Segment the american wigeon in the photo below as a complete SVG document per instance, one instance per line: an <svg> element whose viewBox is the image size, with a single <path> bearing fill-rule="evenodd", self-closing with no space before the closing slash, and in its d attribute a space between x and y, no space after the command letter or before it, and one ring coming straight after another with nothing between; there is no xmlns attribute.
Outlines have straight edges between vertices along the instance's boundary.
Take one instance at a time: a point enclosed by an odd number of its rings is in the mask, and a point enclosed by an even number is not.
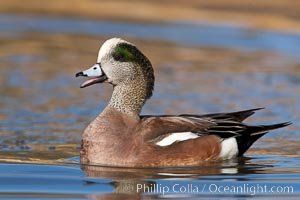
<svg viewBox="0 0 300 200"><path fill-rule="evenodd" d="M165 167L194 166L206 162L232 158L243 155L254 142L270 130L280 128L289 125L289 122L263 126L248 126L242 122L259 109L254 109L228 113L221 113L202 115L185 115L145 116L140 116L141 109L147 99L151 97L154 86L154 74L152 66L147 57L133 44L119 38L113 38L106 41L99 50L97 63L87 70L77 73L76 76L87 76L92 78L81 84L81 88L104 82L112 84L114 89L110 100L107 106L94 121L89 124L83 134L81 149L80 153L82 162L113 166L140 167Z"/></svg>

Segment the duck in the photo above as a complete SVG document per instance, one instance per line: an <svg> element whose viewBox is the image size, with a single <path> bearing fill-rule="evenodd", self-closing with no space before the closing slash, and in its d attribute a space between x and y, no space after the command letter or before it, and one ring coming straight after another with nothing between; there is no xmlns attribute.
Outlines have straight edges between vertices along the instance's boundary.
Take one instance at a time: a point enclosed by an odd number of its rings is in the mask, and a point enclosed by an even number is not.
<svg viewBox="0 0 300 200"><path fill-rule="evenodd" d="M141 168L198 166L207 163L237 158L244 155L253 143L271 130L288 126L292 122L287 122L268 125L247 125L243 121L262 108L257 108L233 112L198 115L189 114L169 115L160 115L156 116L140 114L143 106L153 93L155 80L153 67L149 59L132 43L120 38L112 38L105 41L99 50L96 64L86 70L76 73L75 77L89 77L79 87L83 88L100 83L110 83L113 87L113 92L108 104L103 110L85 129L82 136L80 154L80 163L103 165L101 166L134 167Z"/></svg>

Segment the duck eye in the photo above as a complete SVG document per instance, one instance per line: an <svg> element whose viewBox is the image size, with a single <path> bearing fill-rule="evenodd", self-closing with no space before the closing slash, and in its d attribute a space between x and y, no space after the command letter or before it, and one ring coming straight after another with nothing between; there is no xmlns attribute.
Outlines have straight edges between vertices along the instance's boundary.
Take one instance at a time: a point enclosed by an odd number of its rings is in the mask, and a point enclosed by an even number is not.
<svg viewBox="0 0 300 200"><path fill-rule="evenodd" d="M92 68L95 70L98 68L96 67Z"/></svg>

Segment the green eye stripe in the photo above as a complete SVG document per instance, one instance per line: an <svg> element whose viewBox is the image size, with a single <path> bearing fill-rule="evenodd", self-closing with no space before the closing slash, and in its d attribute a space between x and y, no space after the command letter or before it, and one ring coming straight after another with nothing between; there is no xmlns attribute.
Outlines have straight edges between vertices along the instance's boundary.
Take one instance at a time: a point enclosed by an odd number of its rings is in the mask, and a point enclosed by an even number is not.
<svg viewBox="0 0 300 200"><path fill-rule="evenodd" d="M115 59L116 60L122 62L135 61L136 59L136 57L134 51L135 47L127 44L125 45L120 45L115 48L115 52L114 52L113 56Z"/></svg>

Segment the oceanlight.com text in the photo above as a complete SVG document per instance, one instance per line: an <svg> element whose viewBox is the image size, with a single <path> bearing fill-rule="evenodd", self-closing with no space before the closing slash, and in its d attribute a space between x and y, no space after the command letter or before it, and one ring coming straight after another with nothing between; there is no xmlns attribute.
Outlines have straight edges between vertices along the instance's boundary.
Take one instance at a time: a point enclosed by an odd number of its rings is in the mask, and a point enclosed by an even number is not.
<svg viewBox="0 0 300 200"><path fill-rule="evenodd" d="M208 189L209 192L213 193L217 193L226 194L226 193L231 194L248 194L252 195L261 194L289 194L293 193L293 186L286 186L288 185L283 186L277 185L255 184L251 184L231 185L227 185L209 184Z"/></svg>
<svg viewBox="0 0 300 200"><path fill-rule="evenodd" d="M150 184L138 184L134 187L137 193L160 194L164 195L167 194L199 194L203 193L207 194L211 193L212 194L243 194L247 195L266 194L292 194L294 191L294 187L290 185L282 185L260 184L250 184L246 183L240 184L219 184L215 183L207 184L183 184L175 183L172 185L156 184L152 183Z"/></svg>

